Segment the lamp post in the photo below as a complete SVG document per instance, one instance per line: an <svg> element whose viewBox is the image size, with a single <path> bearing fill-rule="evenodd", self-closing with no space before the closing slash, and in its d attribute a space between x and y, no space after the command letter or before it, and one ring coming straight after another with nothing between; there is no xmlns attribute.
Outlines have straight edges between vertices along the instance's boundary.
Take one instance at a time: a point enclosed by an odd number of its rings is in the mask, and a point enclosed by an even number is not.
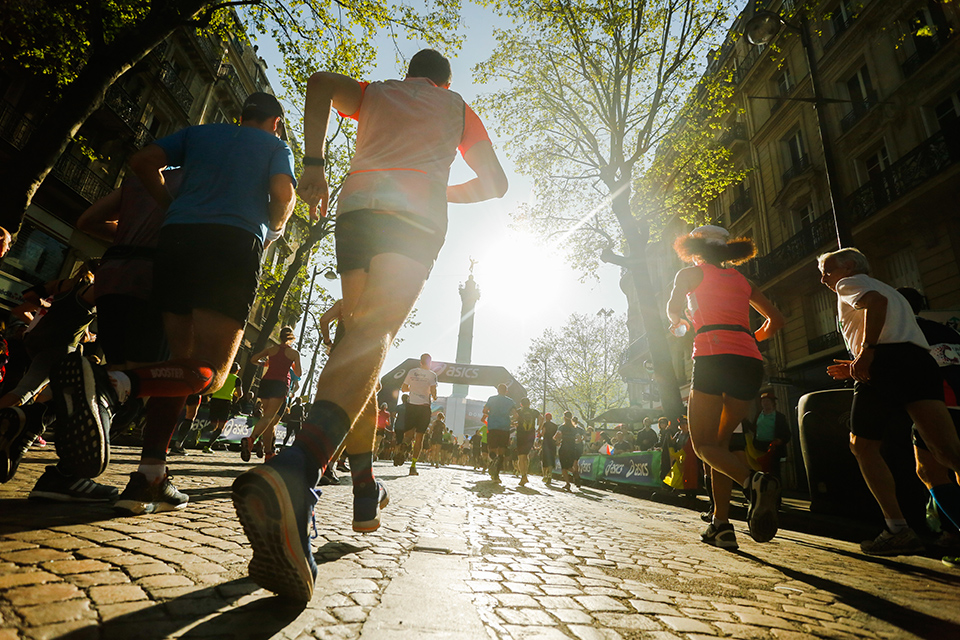
<svg viewBox="0 0 960 640"><path fill-rule="evenodd" d="M308 290L308 296L304 306L303 321L302 319L300 334L297 345L298 352L302 347L306 325L307 315L311 302L315 279L320 271L320 267L316 266L311 277L310 284ZM337 274L329 267L325 267L323 271L324 278L331 281L337 279Z"/></svg>
<svg viewBox="0 0 960 640"><path fill-rule="evenodd" d="M813 100L818 131L823 151L825 174L839 249L853 245L852 231L848 226L845 212L841 210L844 204L843 195L836 180L836 166L831 142L824 128L824 120L820 111L829 101L824 99L819 72L809 33L807 18L801 14L799 26L787 23L780 15L771 11L757 9L758 1L754 0L752 17L748 20L744 30L748 43L755 45L767 45L777 36L781 29L785 28L800 35L801 43L806 55L814 95Z"/></svg>

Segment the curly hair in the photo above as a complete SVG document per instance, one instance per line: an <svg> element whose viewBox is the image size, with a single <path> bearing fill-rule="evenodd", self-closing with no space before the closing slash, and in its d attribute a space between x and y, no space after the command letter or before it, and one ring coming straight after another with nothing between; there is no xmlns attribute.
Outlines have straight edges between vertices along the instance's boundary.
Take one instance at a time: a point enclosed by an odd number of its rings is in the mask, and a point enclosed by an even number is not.
<svg viewBox="0 0 960 640"><path fill-rule="evenodd" d="M693 262L695 258L699 258L708 263L718 265L725 263L733 265L743 264L757 255L757 247L751 238L744 237L732 238L724 244L719 244L699 236L694 236L687 234L677 238L674 244L674 250L683 262Z"/></svg>

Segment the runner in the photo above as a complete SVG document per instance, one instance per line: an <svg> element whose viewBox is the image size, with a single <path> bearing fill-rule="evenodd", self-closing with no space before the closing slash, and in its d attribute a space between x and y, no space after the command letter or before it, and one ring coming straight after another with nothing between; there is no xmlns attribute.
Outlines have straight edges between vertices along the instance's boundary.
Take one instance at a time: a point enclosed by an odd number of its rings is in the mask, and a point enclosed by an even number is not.
<svg viewBox="0 0 960 640"><path fill-rule="evenodd" d="M445 422L445 416L443 412L439 412L436 418L430 426L430 461L436 469L441 466L441 459L446 427Z"/></svg>
<svg viewBox="0 0 960 640"><path fill-rule="evenodd" d="M359 120L356 150L349 175L339 191L336 233L338 268L342 276L343 310L347 333L322 370L314 403L295 446L282 452L272 463L243 474L234 484L234 501L254 552L249 572L256 584L289 598L305 602L311 598L317 571L306 530L315 499L312 490L318 476L343 446L349 457L354 483L354 529L373 530L380 525L380 509L387 501L386 489L372 477L372 459L377 407L373 392L387 350L414 305L444 239L447 202L476 202L504 195L508 182L481 122L458 95L449 91L450 63L436 51L424 50L413 56L406 80L364 84L335 73L315 73L308 82L304 113L305 153L300 193L313 210L325 215L329 194L324 169L324 145L332 107ZM458 149L477 177L463 184L448 186L449 169ZM280 516L266 521L256 519L257 504Z"/></svg>
<svg viewBox="0 0 960 640"><path fill-rule="evenodd" d="M548 412L544 414L544 420L540 430L541 446L541 462L543 473L543 481L547 486L551 486L553 473L556 463L557 449L555 439L558 427L552 420L552 413Z"/></svg>
<svg viewBox="0 0 960 640"><path fill-rule="evenodd" d="M274 429L280 418L290 389L291 372L299 376L302 372L299 352L292 346L295 339L294 330L290 327L283 327L280 331L280 344L263 350L250 358L252 363L267 365L267 369L261 378L258 395L263 405L263 414L256 424L250 437L241 439L241 457L245 462L250 459L251 447L262 438L261 448L266 451L266 459L272 458L275 453L275 440Z"/></svg>
<svg viewBox="0 0 960 640"><path fill-rule="evenodd" d="M558 429L554 437L559 441L559 457L562 474L562 478L565 483L563 490L572 491L570 482L571 476L579 488L580 484L578 462L582 449L582 441L586 436L586 432L573 422L573 417L571 411L565 411L563 415L564 419L563 423Z"/></svg>
<svg viewBox="0 0 960 640"><path fill-rule="evenodd" d="M713 469L714 478L721 473L740 483L750 503L747 518L750 534L758 542L770 541L777 533L781 482L775 476L753 471L730 451L729 444L732 432L743 420L757 395L763 376L763 361L756 342L766 340L785 323L783 317L767 298L739 272L723 265L741 264L756 255L756 247L750 238L730 239L727 230L708 224L678 238L674 246L681 259L695 265L678 271L667 309L672 333L691 324L681 316L687 306L695 333L693 355L694 362L688 411L692 442L698 456ZM715 512L712 524L702 536L703 540L733 528L729 522L721 520ZM750 306L764 316L765 322L756 332L750 331Z"/></svg>
<svg viewBox="0 0 960 640"><path fill-rule="evenodd" d="M181 455L187 455L186 448L187 440L193 435L195 445L199 440L199 434L195 432L195 421L202 403L202 398L200 394L192 394L186 398L182 417L177 427L170 446L170 453Z"/></svg>
<svg viewBox="0 0 960 640"><path fill-rule="evenodd" d="M155 259L153 292L164 314L164 324L173 360L134 369L108 372L79 356L67 356L52 377L59 425L57 439L74 466L95 477L107 466L108 434L113 412L129 397L150 397L146 418L172 429L190 394L209 394L223 385L238 348L243 328L257 289L263 247L280 238L294 205L293 157L288 145L277 137L283 135L283 110L274 96L254 92L244 103L240 125L212 124L188 127L149 145L131 157L129 164L150 194L166 212ZM183 167L183 181L176 200L171 197L162 170L170 164Z"/></svg>
<svg viewBox="0 0 960 640"><path fill-rule="evenodd" d="M505 455L509 444L511 423L517 412L517 405L507 394L507 385L501 382L497 387L498 393L488 399L483 408L483 414L487 419L487 436L489 453L491 461L490 470L491 479L498 484L501 482L499 475L505 463Z"/></svg>
<svg viewBox="0 0 960 640"><path fill-rule="evenodd" d="M432 361L430 354L423 353L420 358L420 366L409 371L404 380L401 390L410 394L406 406L404 424L405 431L415 431L409 475L418 475L416 466L422 447L425 434L430 423L431 407L431 401L437 399L437 375L429 368Z"/></svg>
<svg viewBox="0 0 960 640"><path fill-rule="evenodd" d="M286 430L284 438L281 447L285 448L289 439L292 437L295 439L301 428L304 412L304 405L306 401L303 397L297 397L288 409L285 422Z"/></svg>
<svg viewBox="0 0 960 640"><path fill-rule="evenodd" d="M517 414L517 428L516 435L518 459L518 470L521 476L519 486L525 486L528 482L529 455L534 443L541 419L540 412L530 408L530 399L525 397L521 399L521 408Z"/></svg>
<svg viewBox="0 0 960 640"><path fill-rule="evenodd" d="M213 446L222 433L227 422L234 417L234 408L243 396L242 382L238 374L241 368L239 363L234 362L226 381L223 386L212 394L209 403L209 417L211 424L212 432L206 445L203 449L203 453L211 453Z"/></svg>

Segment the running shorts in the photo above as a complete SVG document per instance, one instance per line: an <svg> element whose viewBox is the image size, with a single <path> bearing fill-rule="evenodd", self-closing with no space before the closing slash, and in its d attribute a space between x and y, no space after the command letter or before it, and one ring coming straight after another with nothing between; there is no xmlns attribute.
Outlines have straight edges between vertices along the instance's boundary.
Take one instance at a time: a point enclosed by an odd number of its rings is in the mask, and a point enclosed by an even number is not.
<svg viewBox="0 0 960 640"><path fill-rule="evenodd" d="M123 294L108 294L97 298L97 342L103 349L108 364L121 364L125 362L152 363L164 361L169 357L161 312L154 302Z"/></svg>
<svg viewBox="0 0 960 640"><path fill-rule="evenodd" d="M535 430L531 430L527 431L518 429L517 434L517 451L518 455L527 455L532 450L534 443L536 434Z"/></svg>
<svg viewBox="0 0 960 640"><path fill-rule="evenodd" d="M577 450L573 448L567 448L561 447L559 451L559 457L561 468L568 470L573 468L576 464L579 457Z"/></svg>
<svg viewBox="0 0 960 640"><path fill-rule="evenodd" d="M913 443L917 448L929 451L929 449L919 433L915 425L913 427ZM954 427L958 433L958 437L960 437L960 409L950 408L949 410L953 423Z"/></svg>
<svg viewBox="0 0 960 640"><path fill-rule="evenodd" d="M368 270L372 257L382 254L392 253L406 256L422 264L431 270L444 242L445 232L431 228L425 218L407 213L382 212L365 209L342 213L337 216L335 232L337 267L339 273L357 269Z"/></svg>
<svg viewBox="0 0 960 640"><path fill-rule="evenodd" d="M541 448L541 464L544 469L551 469L555 466L557 454L556 447L555 445L545 445Z"/></svg>
<svg viewBox="0 0 960 640"><path fill-rule="evenodd" d="M262 399L285 398L289 390L289 386L287 382L283 380L265 379L261 379L258 391L258 397Z"/></svg>
<svg viewBox="0 0 960 640"><path fill-rule="evenodd" d="M488 429L487 440L487 445L489 450L504 448L504 449L509 446L510 436L509 430L492 429Z"/></svg>
<svg viewBox="0 0 960 640"><path fill-rule="evenodd" d="M241 324L245 323L256 294L259 282L262 244L259 238L248 231L228 225L206 224L173 224L161 228L154 270L154 296L161 311L187 316L195 309L213 310Z"/></svg>
<svg viewBox="0 0 960 640"><path fill-rule="evenodd" d="M229 399L215 398L211 398L209 402L209 419L212 421L225 421L231 418L232 401Z"/></svg>
<svg viewBox="0 0 960 640"><path fill-rule="evenodd" d="M422 434L426 432L430 423L431 409L431 405L420 405L408 404L405 413L405 431L415 431Z"/></svg>
<svg viewBox="0 0 960 640"><path fill-rule="evenodd" d="M874 349L874 358L870 368L870 381L866 383L856 382L854 388L854 397L851 409L851 430L854 435L871 440L882 440L888 428L905 427L910 424L909 419L903 420L906 405L921 400L935 400L944 401L943 383L936 362L926 349L910 343L879 344Z"/></svg>
<svg viewBox="0 0 960 640"><path fill-rule="evenodd" d="M186 402L186 406L198 406L201 402L201 394L192 394L187 397Z"/></svg>
<svg viewBox="0 0 960 640"><path fill-rule="evenodd" d="M727 395L746 401L755 399L759 391L764 373L762 360L740 355L722 354L695 357L691 379L691 387L698 392L716 396Z"/></svg>

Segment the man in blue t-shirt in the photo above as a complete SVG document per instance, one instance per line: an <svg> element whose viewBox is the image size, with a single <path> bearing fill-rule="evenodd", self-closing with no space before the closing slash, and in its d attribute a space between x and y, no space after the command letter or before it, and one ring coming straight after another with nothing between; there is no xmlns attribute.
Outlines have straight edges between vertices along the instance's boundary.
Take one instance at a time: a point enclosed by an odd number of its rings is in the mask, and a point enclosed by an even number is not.
<svg viewBox="0 0 960 640"><path fill-rule="evenodd" d="M490 468L490 475L495 482L500 483L499 473L502 469L503 461L509 441L511 422L517 413L517 405L507 394L507 385L502 383L497 386L498 393L488 399L483 409L483 415L487 417L488 437L488 447L493 463Z"/></svg>
<svg viewBox="0 0 960 640"><path fill-rule="evenodd" d="M60 458L71 458L94 476L103 471L109 458L109 429L112 412L129 397L150 397L147 422L175 423L189 395L214 392L223 385L238 348L244 325L258 286L263 248L281 237L295 201L292 152L284 141L283 108L274 96L256 92L245 100L240 125L216 124L192 126L161 139L137 152L128 162L148 192L167 213L160 234L154 265L154 298L162 311L172 360L155 365L107 373L80 356L66 358L52 377L61 431L77 437L57 437ZM183 178L176 200L168 192L162 170L171 164L182 166ZM157 461L155 488L163 492L168 485L164 461Z"/></svg>

